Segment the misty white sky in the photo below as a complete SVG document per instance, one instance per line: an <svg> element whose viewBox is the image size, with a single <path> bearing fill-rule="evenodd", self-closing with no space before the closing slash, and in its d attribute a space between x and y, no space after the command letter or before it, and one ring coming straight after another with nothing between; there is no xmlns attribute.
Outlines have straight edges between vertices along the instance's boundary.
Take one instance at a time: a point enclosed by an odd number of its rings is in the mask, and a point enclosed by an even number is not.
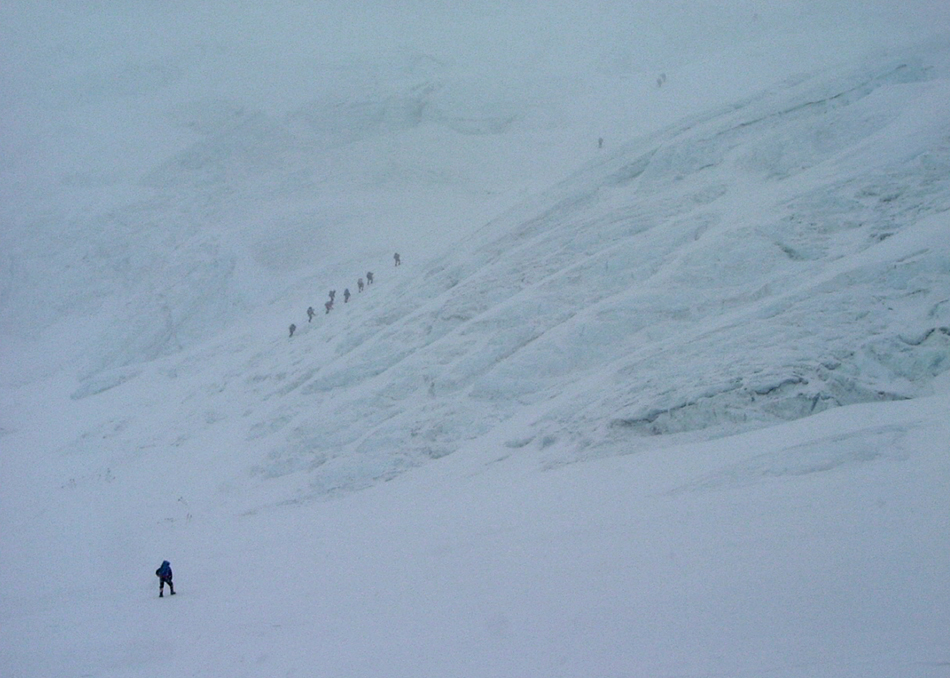
<svg viewBox="0 0 950 678"><path fill-rule="evenodd" d="M3 75L6 107L81 83L82 78L120 68L141 68L141 80L154 79L153 69L174 69L193 59L201 72L188 74L194 86L231 89L258 88L260 94L292 98L294 89L312 86L307 67L332 59L387 60L400 51L427 55L461 70L490 75L585 73L594 70L663 69L742 42L766 50L780 34L790 40L824 30L834 35L847 27L849 38L866 48L891 43L948 25L950 9L938 0L860 2L853 0L823 2L742 0L726 3L707 1L494 2L444 3L429 0L412 2L303 3L211 2L11 2L0 9Z"/></svg>
<svg viewBox="0 0 950 678"><path fill-rule="evenodd" d="M0 9L0 125L0 195L15 201L17 185L44 183L42 171L78 151L80 164L110 161L149 151L142 168L182 143L162 127L163 102L170 98L224 97L280 115L323 93L360 92L425 78L426 67L437 69L470 98L522 112L527 107L560 120L578 115L563 98L582 99L591 81L609 79L619 91L628 77L648 78L690 65L710 90L735 79L756 79L720 52L750 54L767 69L804 70L945 29L950 23L948 3L934 0L868 2L852 0L824 2L740 0L728 3L708 1L492 2L443 3L428 1L370 2L9 2ZM600 96L580 103L581 110L612 103ZM125 97L125 106L116 110L113 97Z"/></svg>

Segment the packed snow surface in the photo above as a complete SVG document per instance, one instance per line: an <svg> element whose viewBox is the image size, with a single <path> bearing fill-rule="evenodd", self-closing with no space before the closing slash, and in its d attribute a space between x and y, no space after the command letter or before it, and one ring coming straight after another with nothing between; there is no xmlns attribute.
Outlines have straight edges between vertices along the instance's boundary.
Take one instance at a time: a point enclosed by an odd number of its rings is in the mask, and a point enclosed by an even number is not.
<svg viewBox="0 0 950 678"><path fill-rule="evenodd" d="M3 100L0 117L0 676L38 676L928 676L950 676L950 12L942 3L748 3L604 3L593 16L584 3L474 5L454 11L420 2L314 12L296 5L156 8L135 5L0 9ZM175 569L177 596L158 600L152 571L167 558Z"/></svg>

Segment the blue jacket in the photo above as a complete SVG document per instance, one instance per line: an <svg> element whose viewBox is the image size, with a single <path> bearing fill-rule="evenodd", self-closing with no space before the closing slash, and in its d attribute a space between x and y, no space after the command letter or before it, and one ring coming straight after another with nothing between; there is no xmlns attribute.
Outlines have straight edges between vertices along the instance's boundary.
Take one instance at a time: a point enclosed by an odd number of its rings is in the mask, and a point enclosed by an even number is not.
<svg viewBox="0 0 950 678"><path fill-rule="evenodd" d="M173 575L172 574L172 570L169 561L165 560L167 561L163 561L162 565L157 569L155 574L160 578L166 580L171 580Z"/></svg>

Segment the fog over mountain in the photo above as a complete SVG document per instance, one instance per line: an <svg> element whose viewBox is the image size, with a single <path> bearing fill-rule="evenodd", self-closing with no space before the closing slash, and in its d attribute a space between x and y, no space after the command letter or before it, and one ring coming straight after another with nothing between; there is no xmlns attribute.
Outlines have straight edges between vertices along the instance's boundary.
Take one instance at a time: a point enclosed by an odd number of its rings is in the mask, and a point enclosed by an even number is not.
<svg viewBox="0 0 950 678"><path fill-rule="evenodd" d="M689 2L441 3L9 3L0 9L0 543L0 669L3 676L300 675L369 676L945 676L950 658L947 416L950 382L950 7L944 2ZM176 599L157 601L151 572L166 558L176 567Z"/></svg>

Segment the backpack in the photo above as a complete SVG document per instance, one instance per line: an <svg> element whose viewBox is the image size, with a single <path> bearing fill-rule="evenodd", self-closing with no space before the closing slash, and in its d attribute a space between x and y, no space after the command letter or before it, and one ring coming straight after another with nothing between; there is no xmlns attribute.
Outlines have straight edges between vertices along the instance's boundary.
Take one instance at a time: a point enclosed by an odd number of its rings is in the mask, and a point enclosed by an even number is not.
<svg viewBox="0 0 950 678"><path fill-rule="evenodd" d="M170 579L172 575L172 572L169 561L165 560L162 564L158 570L156 570L156 575L163 579Z"/></svg>

